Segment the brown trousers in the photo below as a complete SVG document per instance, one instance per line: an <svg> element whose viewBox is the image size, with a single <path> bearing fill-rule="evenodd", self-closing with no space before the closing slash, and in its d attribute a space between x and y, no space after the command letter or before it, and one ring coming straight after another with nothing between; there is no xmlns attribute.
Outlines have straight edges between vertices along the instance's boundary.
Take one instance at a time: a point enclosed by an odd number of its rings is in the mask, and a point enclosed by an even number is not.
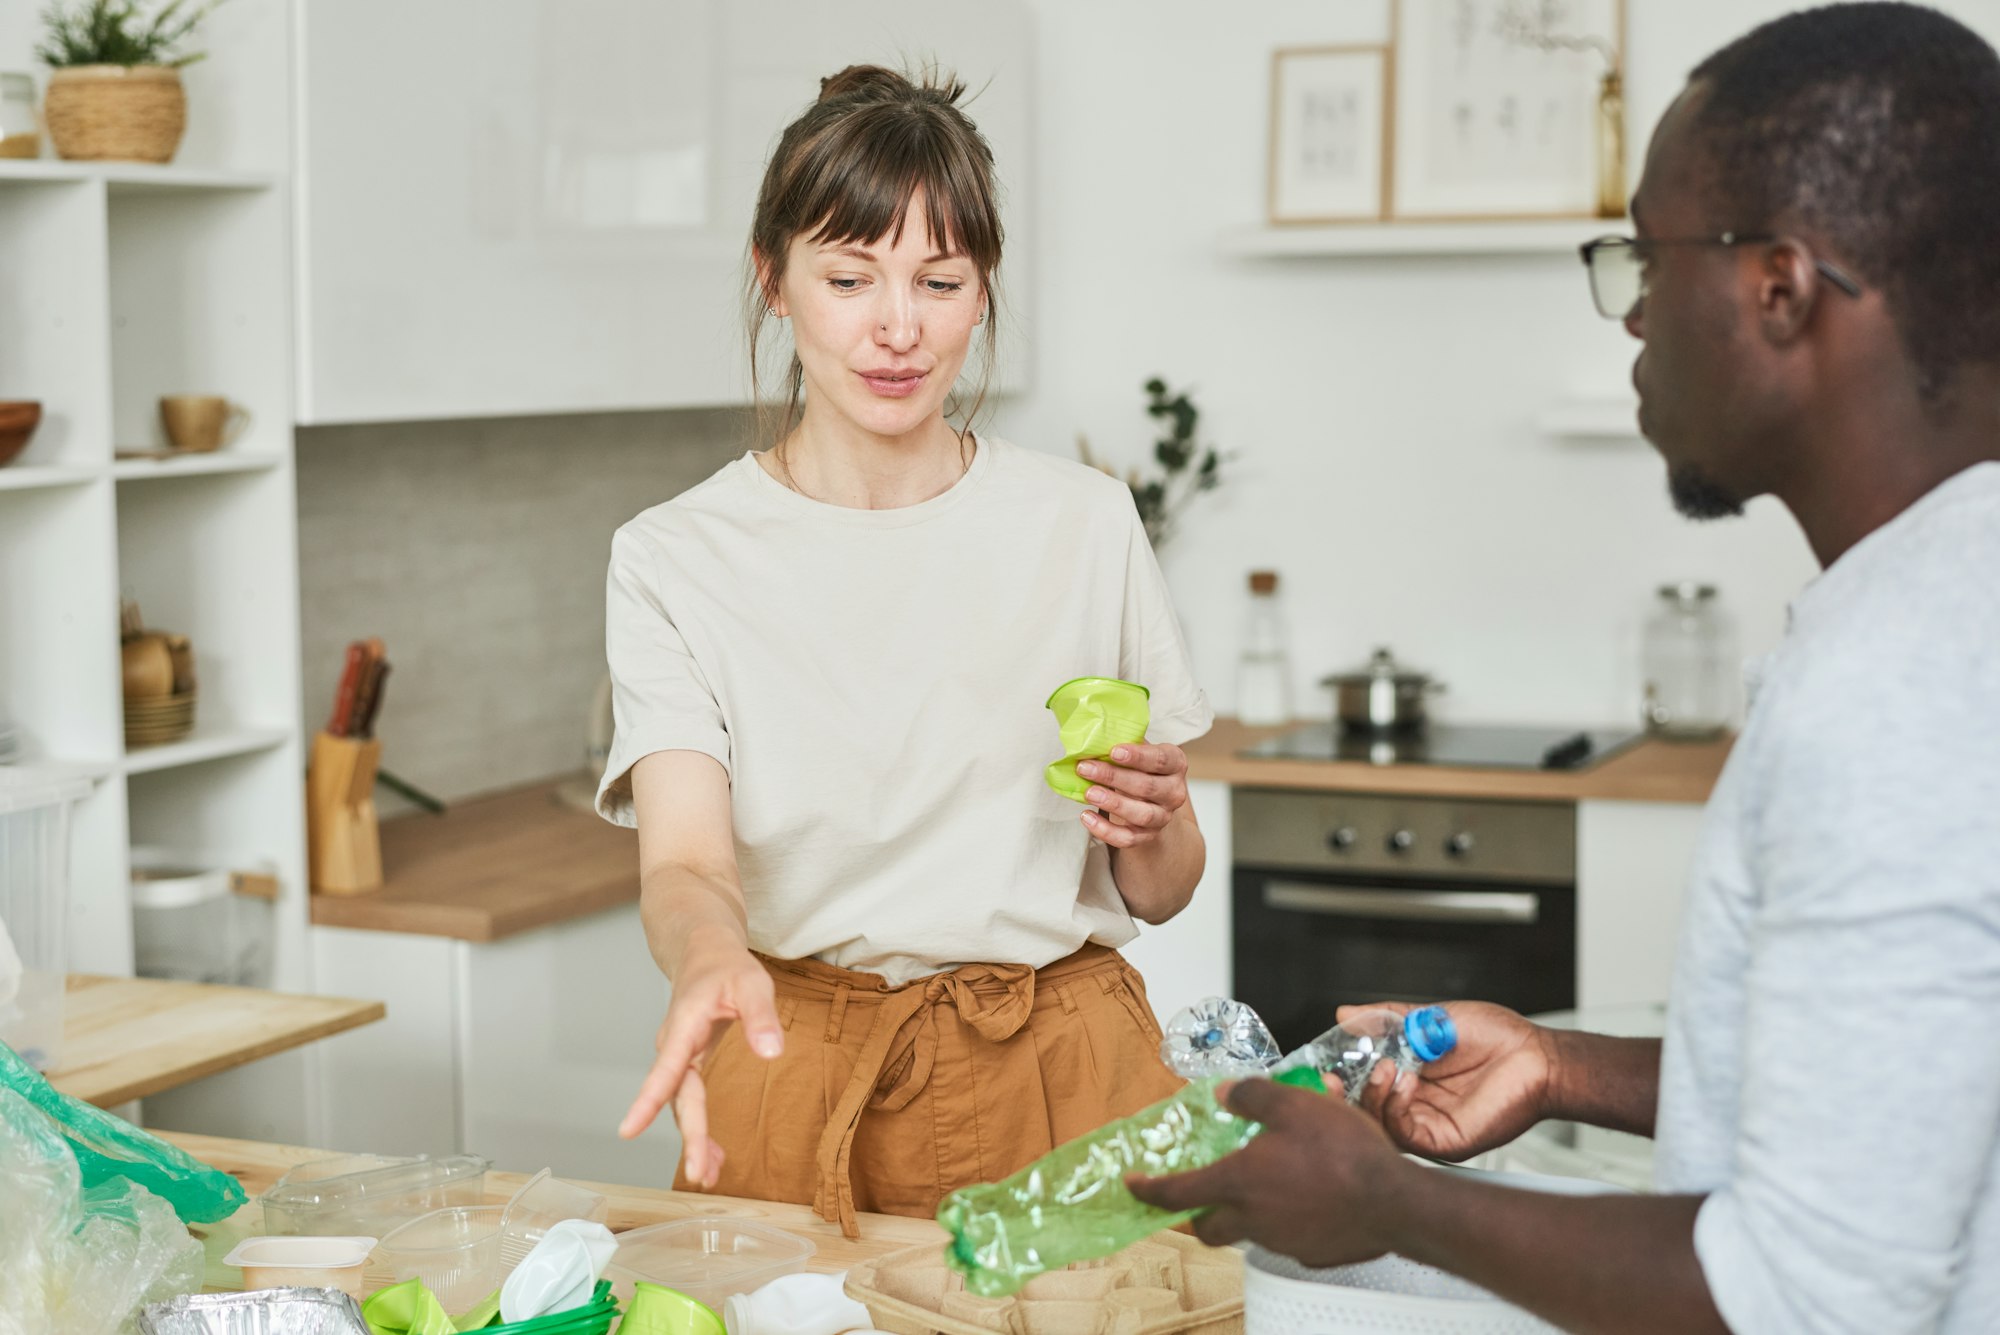
<svg viewBox="0 0 2000 1335"><path fill-rule="evenodd" d="M1114 949L1088 945L1047 967L974 964L891 988L883 977L813 961L761 960L772 975L786 1044L780 1057L766 1061L750 1052L738 1026L732 1026L703 1065L712 1135L725 1151L717 1193L813 1205L818 1214L856 1238L858 1210L928 1217L951 1190L1008 1176L1055 1146L1172 1094L1184 1085L1157 1056L1161 1036L1138 973Z"/></svg>

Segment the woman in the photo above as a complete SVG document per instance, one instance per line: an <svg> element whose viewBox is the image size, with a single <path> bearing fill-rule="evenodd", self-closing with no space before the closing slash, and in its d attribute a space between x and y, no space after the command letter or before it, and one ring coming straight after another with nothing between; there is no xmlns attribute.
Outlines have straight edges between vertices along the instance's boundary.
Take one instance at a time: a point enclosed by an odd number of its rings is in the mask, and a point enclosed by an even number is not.
<svg viewBox="0 0 2000 1335"><path fill-rule="evenodd" d="M949 396L977 340L989 375L1001 235L989 148L956 104L963 87L854 66L824 81L818 101L784 132L761 187L752 236L752 362L768 319L789 323L789 398L768 444L621 528L612 546L607 637L618 725L598 809L639 830L647 940L673 987L654 1065L620 1130L634 1137L671 1102L685 1143L677 1185L812 1204L854 1236L857 1209L927 1216L957 1186L1008 1174L1060 1142L1173 1091L1140 979L1113 947L1185 907L1203 866L1203 843L1187 803L1183 743L1212 722L1127 488L1100 473L951 425ZM1151 688L1151 737L1096 767L1086 812L1047 790L1041 769L1061 751L1045 699L1063 681L1088 674L1136 679Z"/></svg>

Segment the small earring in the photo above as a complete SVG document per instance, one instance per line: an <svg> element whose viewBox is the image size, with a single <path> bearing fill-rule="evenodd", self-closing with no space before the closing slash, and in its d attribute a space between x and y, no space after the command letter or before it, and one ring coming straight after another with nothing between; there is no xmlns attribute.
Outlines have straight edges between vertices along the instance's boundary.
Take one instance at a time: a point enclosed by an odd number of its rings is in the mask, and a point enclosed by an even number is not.
<svg viewBox="0 0 2000 1335"><path fill-rule="evenodd" d="M985 323L987 315L986 311L982 309L977 317L975 321L975 325L981 325Z"/></svg>

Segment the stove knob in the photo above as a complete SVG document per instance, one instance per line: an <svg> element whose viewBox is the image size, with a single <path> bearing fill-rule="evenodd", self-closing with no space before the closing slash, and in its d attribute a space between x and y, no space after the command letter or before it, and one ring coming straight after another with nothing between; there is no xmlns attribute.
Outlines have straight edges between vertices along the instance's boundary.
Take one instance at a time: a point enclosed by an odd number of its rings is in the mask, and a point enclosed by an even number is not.
<svg viewBox="0 0 2000 1335"><path fill-rule="evenodd" d="M1470 832L1461 831L1446 839L1444 847L1447 854L1453 857L1462 858L1470 854L1475 845L1475 838Z"/></svg>
<svg viewBox="0 0 2000 1335"><path fill-rule="evenodd" d="M1415 837L1413 833L1405 828L1394 832L1388 837L1387 844L1389 851L1396 853L1408 852L1415 845Z"/></svg>
<svg viewBox="0 0 2000 1335"><path fill-rule="evenodd" d="M1341 827L1328 834L1326 842L1331 851L1344 852L1355 844L1357 837L1356 831L1351 827Z"/></svg>

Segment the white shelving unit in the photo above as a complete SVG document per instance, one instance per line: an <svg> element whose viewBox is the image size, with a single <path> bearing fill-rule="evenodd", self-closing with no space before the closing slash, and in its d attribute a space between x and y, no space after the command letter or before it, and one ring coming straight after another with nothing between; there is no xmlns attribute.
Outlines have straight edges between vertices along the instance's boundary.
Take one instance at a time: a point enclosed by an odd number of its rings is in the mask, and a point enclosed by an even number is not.
<svg viewBox="0 0 2000 1335"><path fill-rule="evenodd" d="M1219 239L1219 250L1230 257L1261 260L1366 257L1577 255L1577 248L1592 238L1630 229L1627 219L1584 219L1478 222L1401 222L1374 224L1254 226L1225 231Z"/></svg>
<svg viewBox="0 0 2000 1335"><path fill-rule="evenodd" d="M293 439L289 184L277 173L38 160L0 164L0 398L40 399L45 418L24 456L0 470L0 712L21 726L28 764L59 764L96 781L78 810L73 837L71 968L119 975L133 970L129 848L145 843L270 864L282 883L273 985L306 990L306 902L298 657L299 623ZM186 634L196 647L198 730L178 743L125 750L117 606L122 596L136 598L149 625ZM120 461L118 449L159 445L156 401L165 393L222 393L251 410L244 437L215 455Z"/></svg>

